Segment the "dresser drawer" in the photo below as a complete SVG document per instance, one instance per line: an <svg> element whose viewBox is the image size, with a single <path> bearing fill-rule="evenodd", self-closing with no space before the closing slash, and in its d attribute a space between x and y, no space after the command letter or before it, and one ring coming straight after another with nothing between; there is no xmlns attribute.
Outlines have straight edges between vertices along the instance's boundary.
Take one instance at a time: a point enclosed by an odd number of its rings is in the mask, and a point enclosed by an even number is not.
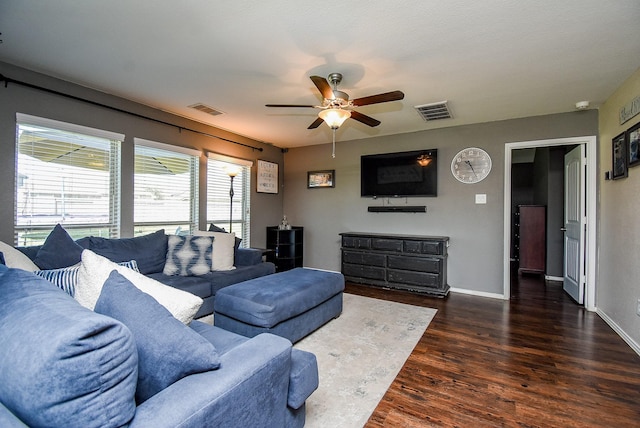
<svg viewBox="0 0 640 428"><path fill-rule="evenodd" d="M371 241L371 248L377 250L387 251L402 252L403 242L404 241L396 239L373 238Z"/></svg>
<svg viewBox="0 0 640 428"><path fill-rule="evenodd" d="M386 256L381 254L375 254L363 252L343 250L342 255L342 262L344 263L365 265L374 266L385 267L385 260Z"/></svg>
<svg viewBox="0 0 640 428"><path fill-rule="evenodd" d="M366 266L343 263L342 268L342 274L347 277L352 276L350 277L364 278L376 280L385 280L385 269L381 267Z"/></svg>
<svg viewBox="0 0 640 428"><path fill-rule="evenodd" d="M342 241L342 246L346 248L367 249L371 249L371 238L365 237L361 237L343 236Z"/></svg>
<svg viewBox="0 0 640 428"><path fill-rule="evenodd" d="M440 274L443 270L443 259L432 258L393 256L388 256L387 266L392 269L417 271Z"/></svg>
<svg viewBox="0 0 640 428"><path fill-rule="evenodd" d="M388 275L387 279L389 283L393 283L406 284L434 288L438 288L440 285L440 275L431 273L427 273L410 271L387 269Z"/></svg>
<svg viewBox="0 0 640 428"><path fill-rule="evenodd" d="M444 255L446 254L446 249L443 242L431 241L422 241L404 240L404 252L414 254Z"/></svg>

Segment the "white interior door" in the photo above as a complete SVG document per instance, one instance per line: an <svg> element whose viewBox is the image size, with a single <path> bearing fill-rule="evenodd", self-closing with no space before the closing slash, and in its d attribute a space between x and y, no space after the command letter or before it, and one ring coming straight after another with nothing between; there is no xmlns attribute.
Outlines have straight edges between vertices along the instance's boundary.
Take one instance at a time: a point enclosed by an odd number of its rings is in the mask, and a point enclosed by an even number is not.
<svg viewBox="0 0 640 428"><path fill-rule="evenodd" d="M585 282L585 242L586 220L585 187L585 169L586 161L584 144L580 145L565 155L564 169L565 173L564 218L564 269L563 288L578 304L584 304Z"/></svg>

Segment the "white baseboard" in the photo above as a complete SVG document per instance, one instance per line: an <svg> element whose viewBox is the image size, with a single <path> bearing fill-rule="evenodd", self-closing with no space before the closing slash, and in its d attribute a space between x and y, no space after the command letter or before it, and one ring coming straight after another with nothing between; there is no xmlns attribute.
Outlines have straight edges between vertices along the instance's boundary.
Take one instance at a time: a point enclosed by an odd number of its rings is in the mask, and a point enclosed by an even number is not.
<svg viewBox="0 0 640 428"><path fill-rule="evenodd" d="M596 312L618 335L640 356L640 345L636 342L621 328L605 313L598 308Z"/></svg>
<svg viewBox="0 0 640 428"><path fill-rule="evenodd" d="M454 287L450 288L450 292L472 295L481 297L485 297L503 300L505 300L505 298L503 294L491 293L473 290L464 289L458 288L452 288Z"/></svg>
<svg viewBox="0 0 640 428"><path fill-rule="evenodd" d="M563 282L565 278L556 276L545 275L545 280L550 281L554 281Z"/></svg>

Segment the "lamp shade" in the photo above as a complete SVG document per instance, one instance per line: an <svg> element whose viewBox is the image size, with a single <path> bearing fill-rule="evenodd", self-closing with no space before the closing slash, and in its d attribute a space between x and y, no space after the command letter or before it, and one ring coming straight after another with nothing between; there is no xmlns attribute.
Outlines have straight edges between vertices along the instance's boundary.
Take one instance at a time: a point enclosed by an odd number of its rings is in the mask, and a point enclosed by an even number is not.
<svg viewBox="0 0 640 428"><path fill-rule="evenodd" d="M228 176L233 177L237 176L240 172L240 168L235 165L227 165L229 166L225 166L224 169Z"/></svg>
<svg viewBox="0 0 640 428"><path fill-rule="evenodd" d="M331 129L336 129L340 127L351 115L350 111L342 109L336 108L329 108L319 112L318 115L320 118L324 120Z"/></svg>

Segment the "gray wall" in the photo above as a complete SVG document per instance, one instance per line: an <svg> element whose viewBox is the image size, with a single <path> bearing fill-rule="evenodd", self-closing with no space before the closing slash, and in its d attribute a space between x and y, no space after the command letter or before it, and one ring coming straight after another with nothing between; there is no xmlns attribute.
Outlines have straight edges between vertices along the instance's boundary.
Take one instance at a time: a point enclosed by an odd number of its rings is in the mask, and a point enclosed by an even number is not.
<svg viewBox="0 0 640 428"><path fill-rule="evenodd" d="M285 189L284 212L293 224L305 227L304 266L335 270L340 270L340 232L352 231L449 236L448 283L452 287L478 293L503 295L503 247L504 143L578 136L598 135L598 111L585 111L439 129L398 135L337 143L336 159L332 159L330 144L290 149L285 155ZM360 155L368 154L438 148L438 197L380 200L360 198ZM493 170L483 182L471 185L459 183L450 173L450 164L453 157L460 149L471 146L483 148L492 156ZM336 188L306 189L306 171L336 169ZM427 205L427 214L385 213L367 213L367 206L380 205L384 202L395 205ZM475 194L487 194L487 205L475 205ZM347 126L361 126L352 123Z"/></svg>
<svg viewBox="0 0 640 428"><path fill-rule="evenodd" d="M215 135L252 146L264 148L262 152L238 145L122 113L11 83L6 87L0 87L0 144L3 155L0 161L0 179L2 183L0 210L0 240L9 243L13 242L14 206L16 116L16 112L122 133L126 135L122 150L122 236L132 236L133 229L133 138L137 137L201 150L200 199L200 214L201 228L205 227L206 169L206 150L249 160L263 159L283 164L283 155L280 149L228 132L126 100L15 67L4 63L0 63L0 73L7 77L108 105L163 121ZM251 246L264 247L266 240L265 226L278 223L282 213L283 194L264 194L255 192L256 176L255 165L252 169L251 219Z"/></svg>

